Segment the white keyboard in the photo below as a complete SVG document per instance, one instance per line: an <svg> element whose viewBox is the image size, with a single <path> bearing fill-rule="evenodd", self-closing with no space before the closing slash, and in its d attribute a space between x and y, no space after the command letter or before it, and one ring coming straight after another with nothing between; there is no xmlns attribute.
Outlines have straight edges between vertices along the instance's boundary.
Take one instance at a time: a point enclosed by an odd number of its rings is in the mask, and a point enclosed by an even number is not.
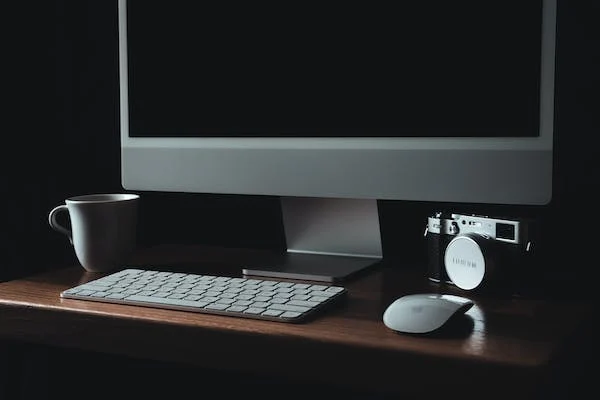
<svg viewBox="0 0 600 400"><path fill-rule="evenodd" d="M196 312L283 322L298 322L343 298L348 293L344 287L309 283L298 283L274 280L229 277L136 269L126 269L60 292L61 298L94 301Z"/></svg>

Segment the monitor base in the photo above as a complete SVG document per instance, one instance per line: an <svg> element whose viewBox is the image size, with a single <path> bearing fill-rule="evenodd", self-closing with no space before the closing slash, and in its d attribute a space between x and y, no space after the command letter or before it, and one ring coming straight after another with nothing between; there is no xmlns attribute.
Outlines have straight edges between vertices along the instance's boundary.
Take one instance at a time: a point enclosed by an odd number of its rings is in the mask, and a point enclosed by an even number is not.
<svg viewBox="0 0 600 400"><path fill-rule="evenodd" d="M282 220L286 239L287 248L285 254L269 265L243 269L243 274L264 277L284 278L328 282L341 281L378 262L383 258L377 201L368 199L309 198L299 197L281 197Z"/></svg>
<svg viewBox="0 0 600 400"><path fill-rule="evenodd" d="M332 283L343 281L358 273L379 263L382 259L378 258L345 256L313 254L292 253L288 252L282 258L269 265L242 268L243 275L252 276L278 278L306 280Z"/></svg>

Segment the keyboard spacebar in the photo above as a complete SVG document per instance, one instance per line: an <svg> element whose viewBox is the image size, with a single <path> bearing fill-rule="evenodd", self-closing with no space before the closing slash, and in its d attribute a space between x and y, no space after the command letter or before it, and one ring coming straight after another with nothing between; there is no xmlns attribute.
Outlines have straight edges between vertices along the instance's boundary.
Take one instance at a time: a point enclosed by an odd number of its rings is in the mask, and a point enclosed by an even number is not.
<svg viewBox="0 0 600 400"><path fill-rule="evenodd" d="M146 303L151 303L161 305L182 306L196 308L202 308L211 303L204 301L194 301L178 299L153 297L149 296L132 295L125 298L124 301L132 301Z"/></svg>

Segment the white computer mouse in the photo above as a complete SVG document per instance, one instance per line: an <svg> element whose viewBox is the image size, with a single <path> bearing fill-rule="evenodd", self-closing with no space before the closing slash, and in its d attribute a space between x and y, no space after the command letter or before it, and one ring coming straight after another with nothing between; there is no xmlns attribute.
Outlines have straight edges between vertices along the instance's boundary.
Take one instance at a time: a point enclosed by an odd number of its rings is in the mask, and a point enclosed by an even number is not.
<svg viewBox="0 0 600 400"><path fill-rule="evenodd" d="M419 294L412 294L403 296L397 299L388 306L383 315L383 321L386 326L391 329L398 332L420 334L430 333L439 329L445 325L451 318L459 313L464 313L470 309L474 303L469 299L454 295L440 294L423 293Z"/></svg>

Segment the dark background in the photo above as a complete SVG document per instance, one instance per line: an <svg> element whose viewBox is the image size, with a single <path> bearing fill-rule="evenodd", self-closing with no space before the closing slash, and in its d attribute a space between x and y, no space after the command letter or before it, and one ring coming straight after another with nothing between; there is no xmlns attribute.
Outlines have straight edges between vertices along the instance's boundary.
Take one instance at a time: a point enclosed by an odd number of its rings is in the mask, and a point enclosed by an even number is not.
<svg viewBox="0 0 600 400"><path fill-rule="evenodd" d="M67 197L78 194L122 191L120 183L116 1L56 1L18 1L18 10L5 10L3 16L10 24L10 33L4 37L2 65L7 69L2 83L11 90L4 91L6 124L2 130L0 173L3 192L0 201L2 209L0 281L77 264L72 248L64 236L50 229L47 222L48 212ZM434 210L447 208L453 211L537 217L542 230L540 244L539 285L547 285L556 293L591 294L597 269L598 203L599 174L597 161L600 108L598 37L599 3L592 1L558 1L558 48L557 53L555 191L552 203L542 208L439 204L390 201L380 202L384 255L399 268L408 265L422 266L425 262L423 231L426 218ZM223 246L280 249L284 246L277 198L168 193L144 193L140 215L140 246L162 243L197 243ZM38 364L40 348L28 347L24 351L37 354ZM14 367L0 363L0 375Z"/></svg>
<svg viewBox="0 0 600 400"><path fill-rule="evenodd" d="M0 243L4 257L0 279L8 279L34 272L76 263L72 249L64 236L50 229L47 220L48 211L69 196L90 193L122 191L120 177L117 29L116 1L56 1L19 2L23 6L11 15L17 22L12 39L8 38L4 62L11 72L4 77L14 90L8 113L16 122L11 129L4 129L2 149L2 172L4 221ZM427 215L438 209L494 215L535 216L543 232L538 248L554 262L543 265L543 276L556 269L574 282L592 270L592 251L585 245L596 243L595 197L598 186L598 167L595 163L599 104L597 4L592 1L571 3L558 1L558 48L557 53L555 191L552 203L544 207L516 207L469 204L460 205L389 201L379 202L385 256L390 260L399 259L423 263L425 258L422 235ZM140 246L162 243L197 243L223 246L282 249L284 244L278 199L274 197L168 193L144 193L140 218Z"/></svg>

